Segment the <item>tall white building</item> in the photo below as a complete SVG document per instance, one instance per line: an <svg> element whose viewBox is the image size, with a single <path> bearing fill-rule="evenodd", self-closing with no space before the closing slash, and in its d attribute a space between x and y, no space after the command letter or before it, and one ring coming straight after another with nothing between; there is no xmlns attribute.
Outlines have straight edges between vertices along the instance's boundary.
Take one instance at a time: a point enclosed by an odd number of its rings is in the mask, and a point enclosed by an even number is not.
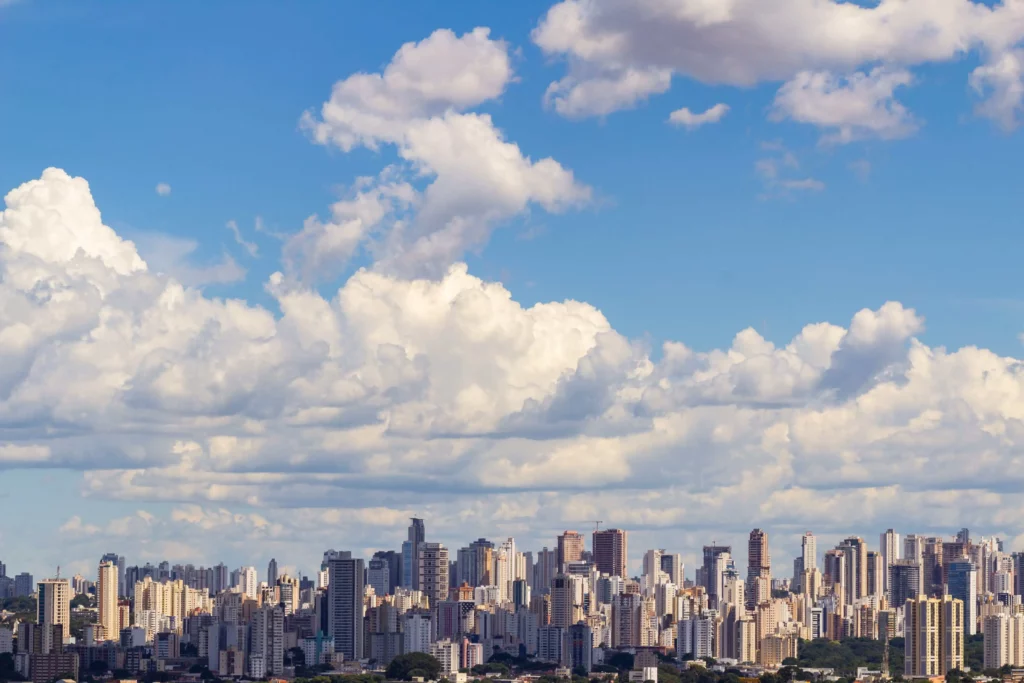
<svg viewBox="0 0 1024 683"><path fill-rule="evenodd" d="M255 611L252 620L250 662L255 658L262 660L262 669L265 675L280 676L284 670L283 658L284 654L284 610L279 606L266 606Z"/></svg>
<svg viewBox="0 0 1024 683"><path fill-rule="evenodd" d="M889 580L890 568L894 562L902 558L902 547L899 534L892 529L889 529L880 535L879 549L882 560L883 568L882 580L884 593L888 596L890 591Z"/></svg>
<svg viewBox="0 0 1024 683"><path fill-rule="evenodd" d="M692 659L697 659L714 656L713 646L715 629L715 620L708 615L685 619L677 624L677 655L681 660L687 655L692 655Z"/></svg>
<svg viewBox="0 0 1024 683"><path fill-rule="evenodd" d="M429 614L418 612L408 612L403 615L403 629L404 653L418 652L429 653L432 640L432 621Z"/></svg>
<svg viewBox="0 0 1024 683"><path fill-rule="evenodd" d="M802 549L802 570L807 571L817 568L817 564L816 559L817 555L816 544L816 539L812 532L808 531L803 535L801 543Z"/></svg>
<svg viewBox="0 0 1024 683"><path fill-rule="evenodd" d="M71 587L68 581L63 579L48 579L38 582L37 587L37 623L43 628L42 635L42 648L44 654L53 652L58 643L53 642L53 626L58 625L62 627L64 642L70 637L70 609Z"/></svg>
<svg viewBox="0 0 1024 683"><path fill-rule="evenodd" d="M441 665L440 674L444 676L451 676L459 672L460 664L460 651L459 644L448 639L444 639L431 644L430 647L430 655L437 659Z"/></svg>
<svg viewBox="0 0 1024 683"><path fill-rule="evenodd" d="M118 640L120 631L118 601L118 567L110 561L100 562L98 570L97 589L98 623L102 630L102 639L107 640Z"/></svg>
<svg viewBox="0 0 1024 683"><path fill-rule="evenodd" d="M1003 613L986 616L983 621L984 649L984 668L997 669L1007 665L1017 668L1024 666L1024 614L1017 614L1011 615Z"/></svg>
<svg viewBox="0 0 1024 683"><path fill-rule="evenodd" d="M241 592L252 599L257 599L259 594L259 587L257 575L257 571L255 567L250 566L248 567L243 567L239 569L239 585Z"/></svg>

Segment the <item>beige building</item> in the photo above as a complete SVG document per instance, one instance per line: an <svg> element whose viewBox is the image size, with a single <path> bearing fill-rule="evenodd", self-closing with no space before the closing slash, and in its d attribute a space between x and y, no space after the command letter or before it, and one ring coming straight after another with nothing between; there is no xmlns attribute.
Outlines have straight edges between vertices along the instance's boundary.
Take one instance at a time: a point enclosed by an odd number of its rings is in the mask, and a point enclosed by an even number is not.
<svg viewBox="0 0 1024 683"><path fill-rule="evenodd" d="M964 603L947 595L941 599L922 597L916 600L908 600L905 607L905 676L910 677L927 677L942 676L954 669L964 669Z"/></svg>
<svg viewBox="0 0 1024 683"><path fill-rule="evenodd" d="M97 589L98 623L100 628L99 639L106 640L118 640L120 630L120 617L118 605L118 567L111 562L107 561L101 563L98 568Z"/></svg>
<svg viewBox="0 0 1024 683"><path fill-rule="evenodd" d="M37 587L37 623L42 627L42 655L60 651L64 642L70 638L70 612L71 586L67 580L61 579L49 579L38 582ZM54 642L54 629L49 627L58 625L61 627L62 639L61 643Z"/></svg>
<svg viewBox="0 0 1024 683"><path fill-rule="evenodd" d="M799 638L796 634L784 633L777 633L761 638L758 664L766 668L780 668L784 660L788 658L797 658Z"/></svg>
<svg viewBox="0 0 1024 683"><path fill-rule="evenodd" d="M985 617L983 621L984 649L984 667L995 669L1008 665L1016 668L1024 667L1024 614L1019 613L1012 615L1001 613Z"/></svg>

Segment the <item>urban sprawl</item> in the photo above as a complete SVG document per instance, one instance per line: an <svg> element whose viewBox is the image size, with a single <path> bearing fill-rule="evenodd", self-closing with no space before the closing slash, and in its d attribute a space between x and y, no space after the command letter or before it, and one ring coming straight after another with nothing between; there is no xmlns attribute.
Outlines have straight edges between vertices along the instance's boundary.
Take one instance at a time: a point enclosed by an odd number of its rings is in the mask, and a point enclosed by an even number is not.
<svg viewBox="0 0 1024 683"><path fill-rule="evenodd" d="M195 681L214 678L288 679L303 675L363 675L423 679L586 677L644 682L701 667L752 679L790 668L813 641L857 638L884 642L879 666L859 668L857 680L941 679L966 672L965 642L983 638L983 669L974 676L1020 680L1024 663L1024 553L1006 553L998 538L972 539L967 529L947 538L884 531L874 549L861 537L851 537L819 554L814 534L805 533L791 572L772 571L767 533L757 528L749 533L746 570L737 567L730 545L703 546L703 562L687 580L681 555L656 549L644 551L640 577L628 576L627 531L597 528L588 548L584 534L565 530L552 548L522 552L512 537L498 544L481 538L452 553L443 544L428 542L424 520L413 519L401 549L375 552L369 560L344 551L327 550L315 577L288 576L272 558L262 578L254 567L128 566L116 552L102 557L95 581L78 576L35 581L27 572L11 577L0 562L0 597L8 607L0 615L0 652L18 677L40 683L83 676ZM903 638L901 670L892 671L889 642ZM834 670L800 670L806 679L837 680ZM17 613L18 605L32 604L30 613Z"/></svg>

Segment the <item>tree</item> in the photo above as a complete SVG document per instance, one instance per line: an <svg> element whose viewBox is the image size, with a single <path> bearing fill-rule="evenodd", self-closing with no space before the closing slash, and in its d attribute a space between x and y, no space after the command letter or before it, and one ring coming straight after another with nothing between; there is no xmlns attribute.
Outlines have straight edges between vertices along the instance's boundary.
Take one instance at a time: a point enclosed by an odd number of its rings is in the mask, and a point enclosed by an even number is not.
<svg viewBox="0 0 1024 683"><path fill-rule="evenodd" d="M90 607L91 603L90 598L85 594L79 594L74 597L70 602L70 606L72 609L82 607Z"/></svg>
<svg viewBox="0 0 1024 683"><path fill-rule="evenodd" d="M437 680L441 667L440 662L434 657L426 653L414 652L395 657L387 667L386 676L389 680L411 680L415 677L421 677L427 680Z"/></svg>
<svg viewBox="0 0 1024 683"><path fill-rule="evenodd" d="M620 671L628 671L633 669L635 656L627 652L615 652L614 654L606 658L606 663Z"/></svg>

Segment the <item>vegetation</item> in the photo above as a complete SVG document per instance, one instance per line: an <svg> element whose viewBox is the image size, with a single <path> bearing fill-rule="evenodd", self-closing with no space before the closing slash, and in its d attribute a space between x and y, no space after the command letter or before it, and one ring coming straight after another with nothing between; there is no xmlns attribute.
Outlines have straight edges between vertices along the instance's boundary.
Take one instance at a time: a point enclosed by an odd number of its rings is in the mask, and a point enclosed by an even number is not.
<svg viewBox="0 0 1024 683"><path fill-rule="evenodd" d="M294 679L293 683L383 683L384 679L382 676L370 674L359 674L357 675L346 675L318 676L310 678L298 678Z"/></svg>
<svg viewBox="0 0 1024 683"><path fill-rule="evenodd" d="M70 602L70 606L72 609L84 607L93 607L93 602L87 594L77 594Z"/></svg>
<svg viewBox="0 0 1024 683"><path fill-rule="evenodd" d="M839 676L854 676L858 667L865 667L876 670L880 668L883 657L884 641L864 638L849 638L838 641L819 639L811 641L801 641L798 651L798 658L794 664L803 668L833 668ZM894 674L904 671L904 639L898 638L889 642L889 669Z"/></svg>
<svg viewBox="0 0 1024 683"><path fill-rule="evenodd" d="M391 661L386 670L387 679L409 681L416 677L421 677L425 680L437 680L441 669L440 662L434 657L425 653L415 652L398 656Z"/></svg>

